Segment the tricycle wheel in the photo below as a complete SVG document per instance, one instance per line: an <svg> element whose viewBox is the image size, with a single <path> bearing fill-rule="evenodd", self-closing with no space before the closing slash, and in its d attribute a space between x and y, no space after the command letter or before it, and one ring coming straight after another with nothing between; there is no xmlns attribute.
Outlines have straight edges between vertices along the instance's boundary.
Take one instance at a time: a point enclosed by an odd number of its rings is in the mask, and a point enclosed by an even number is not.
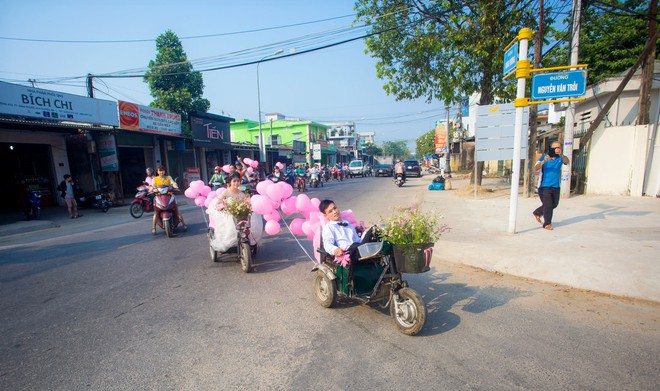
<svg viewBox="0 0 660 391"><path fill-rule="evenodd" d="M390 308L390 313L400 331L407 335L415 335L421 331L424 326L427 312L425 304L420 295L415 291L409 288L403 288L398 291L398 300L392 297Z"/></svg>
<svg viewBox="0 0 660 391"><path fill-rule="evenodd" d="M336 287L335 282L328 277L323 271L319 270L315 272L314 281L314 291L317 302L322 306L326 308L329 308L335 305L337 295L337 291Z"/></svg>
<svg viewBox="0 0 660 391"><path fill-rule="evenodd" d="M250 273L252 258L252 254L249 243L245 242L239 242L239 258L241 263L241 267L244 273Z"/></svg>
<svg viewBox="0 0 660 391"><path fill-rule="evenodd" d="M252 258L256 257L258 249L258 245L256 244L253 246L251 246L251 252Z"/></svg>
<svg viewBox="0 0 660 391"><path fill-rule="evenodd" d="M214 262L218 262L218 255L217 251L214 250L212 246L209 246L211 260Z"/></svg>

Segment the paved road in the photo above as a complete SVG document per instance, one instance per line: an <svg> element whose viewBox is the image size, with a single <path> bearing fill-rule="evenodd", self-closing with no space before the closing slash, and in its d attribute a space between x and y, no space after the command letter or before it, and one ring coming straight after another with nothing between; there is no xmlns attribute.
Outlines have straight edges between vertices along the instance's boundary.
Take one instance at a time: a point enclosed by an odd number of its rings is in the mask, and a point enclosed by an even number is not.
<svg viewBox="0 0 660 391"><path fill-rule="evenodd" d="M171 239L149 235L149 220L112 215L109 226L61 233L49 231L10 243L0 243L0 383L0 389L15 390L141 389L176 390L257 389L322 389L326 390L409 389L435 390L448 389L656 389L660 378L660 333L658 304L613 298L475 269L434 258L431 273L407 276L411 286L424 296L429 312L426 328L416 338L400 334L386 311L342 301L337 308L325 309L315 304L311 288L311 262L293 239L285 233L264 240L257 258L254 273L244 274L228 255L223 263L210 263L201 210L185 207L190 232ZM418 200L423 181L412 178L407 186L397 190L387 178L358 178L310 192L310 196L334 198L342 209L352 208L361 219L369 220L393 207Z"/></svg>

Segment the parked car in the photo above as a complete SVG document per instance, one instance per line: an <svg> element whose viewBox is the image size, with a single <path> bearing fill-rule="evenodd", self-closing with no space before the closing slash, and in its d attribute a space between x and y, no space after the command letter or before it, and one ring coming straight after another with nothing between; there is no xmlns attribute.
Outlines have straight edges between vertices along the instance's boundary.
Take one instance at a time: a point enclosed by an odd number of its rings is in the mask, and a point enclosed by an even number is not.
<svg viewBox="0 0 660 391"><path fill-rule="evenodd" d="M421 177L421 167L418 160L412 159L408 159L410 160L405 160L404 163L405 171L407 176L414 175L418 177Z"/></svg>
<svg viewBox="0 0 660 391"><path fill-rule="evenodd" d="M375 174L377 176L383 175L384 176L392 176L393 172L393 168L392 165L384 164L378 164L374 166Z"/></svg>
<svg viewBox="0 0 660 391"><path fill-rule="evenodd" d="M359 175L363 177L364 177L365 173L365 167L364 163L360 160L354 160L349 163L348 169L349 171L349 176L352 177Z"/></svg>

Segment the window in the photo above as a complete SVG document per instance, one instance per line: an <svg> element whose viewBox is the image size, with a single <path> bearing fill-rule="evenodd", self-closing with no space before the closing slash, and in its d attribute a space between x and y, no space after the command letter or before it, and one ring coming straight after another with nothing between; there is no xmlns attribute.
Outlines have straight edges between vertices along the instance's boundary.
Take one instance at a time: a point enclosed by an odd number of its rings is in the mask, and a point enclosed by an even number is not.
<svg viewBox="0 0 660 391"><path fill-rule="evenodd" d="M281 143L279 135L274 135L270 136L270 145L278 145Z"/></svg>
<svg viewBox="0 0 660 391"><path fill-rule="evenodd" d="M302 133L300 132L293 132L292 135L293 140L301 140L302 136Z"/></svg>

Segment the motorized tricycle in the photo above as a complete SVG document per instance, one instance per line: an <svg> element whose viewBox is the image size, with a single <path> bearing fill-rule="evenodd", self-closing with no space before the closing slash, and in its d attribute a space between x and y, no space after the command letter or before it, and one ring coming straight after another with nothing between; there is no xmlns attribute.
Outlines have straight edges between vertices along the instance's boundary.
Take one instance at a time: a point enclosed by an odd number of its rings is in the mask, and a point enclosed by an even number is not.
<svg viewBox="0 0 660 391"><path fill-rule="evenodd" d="M386 241L361 244L358 248L360 259L345 266L333 262L333 256L324 251L322 247L318 249L322 260L311 270L314 272L313 287L316 299L321 306L329 308L335 305L338 295L365 303L377 303L383 308L389 307L391 315L400 331L407 335L415 335L423 329L426 319L427 310L422 297L414 290L408 287L408 283L402 278L402 273L422 273L428 271L432 250L416 247L424 247L414 245L404 250L395 249Z"/></svg>
<svg viewBox="0 0 660 391"><path fill-rule="evenodd" d="M236 246L231 248L236 248L237 255L243 272L248 273L251 271L253 258L256 256L258 246L254 238L251 238L251 215L244 220L238 221L235 217L233 220L236 230L237 236ZM208 230L210 257L213 262L219 262L219 255L222 254L218 247L214 246L215 234L215 230L209 227Z"/></svg>

